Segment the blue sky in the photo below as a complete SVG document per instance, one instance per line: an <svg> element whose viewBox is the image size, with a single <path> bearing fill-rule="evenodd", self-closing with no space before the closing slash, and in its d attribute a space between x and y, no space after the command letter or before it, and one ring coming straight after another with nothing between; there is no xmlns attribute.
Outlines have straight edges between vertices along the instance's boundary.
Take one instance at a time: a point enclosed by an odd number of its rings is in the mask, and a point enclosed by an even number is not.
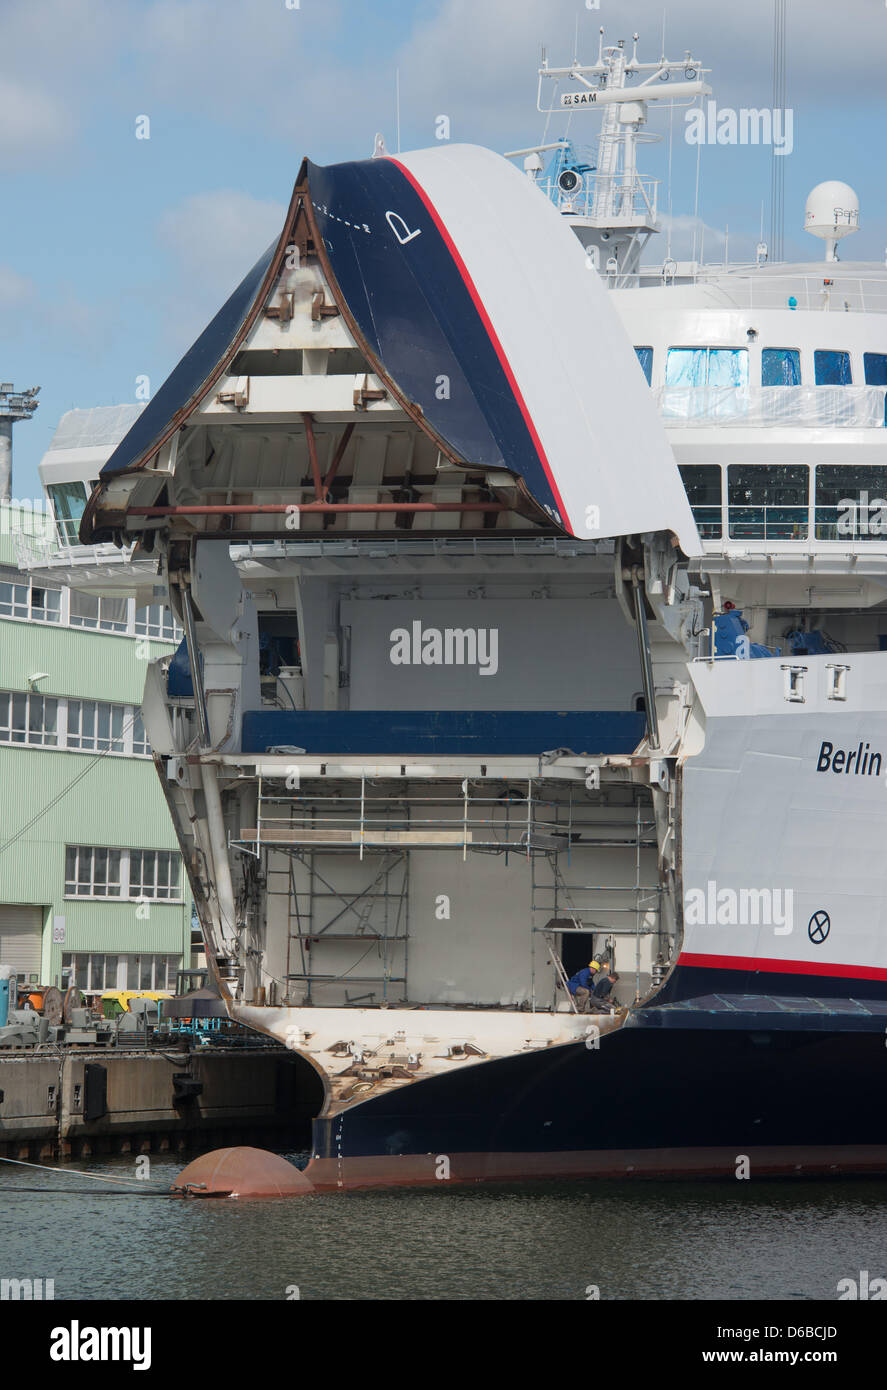
<svg viewBox="0 0 887 1390"><path fill-rule="evenodd" d="M0 213L0 379L42 387L38 414L15 431L15 496L38 495L37 465L65 409L135 400L136 378L147 375L155 391L223 299L278 232L302 155L321 163L369 156L377 129L395 146L395 71L400 70L402 149L433 144L435 116L449 115L453 138L505 150L540 140L544 118L535 111L536 71L542 42L553 65L571 61L577 22L581 61L594 61L600 24L610 42L639 30L641 59L659 56L664 12L669 57L690 49L708 67L718 106L768 107L773 0L732 0L730 6L681 0L601 0L597 10L578 0L302 0L193 0L0 0L0 147L5 175ZM882 0L788 0L788 104L794 112L795 150L786 161L786 256L819 259L816 245L800 231L807 191L824 178L843 178L860 193L862 227L846 257L883 261L887 238L887 197L884 190L882 75L887 54L887 7ZM708 260L723 254L723 229L729 225L731 258L750 255L758 238L761 200L769 198L769 152L749 147L703 147L701 212ZM683 114L675 112L672 198L676 255L689 252L696 150L683 144ZM584 111L574 117L570 135L594 144L598 118ZM641 150L642 171L665 175L665 144ZM150 140L135 139L139 116L150 117ZM562 119L554 118L548 135L561 135ZM661 115L650 128L668 128Z"/></svg>

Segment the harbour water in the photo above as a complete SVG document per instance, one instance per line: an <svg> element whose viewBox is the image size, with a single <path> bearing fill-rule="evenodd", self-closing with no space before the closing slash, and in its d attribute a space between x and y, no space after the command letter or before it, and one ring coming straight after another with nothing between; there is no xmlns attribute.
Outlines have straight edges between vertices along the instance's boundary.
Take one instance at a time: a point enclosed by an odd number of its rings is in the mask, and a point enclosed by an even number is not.
<svg viewBox="0 0 887 1390"><path fill-rule="evenodd" d="M0 1272L4 1277L53 1279L56 1300L572 1300L645 1300L836 1300L841 1279L887 1276L887 1183L873 1181L589 1182L362 1192L252 1202L180 1200L123 1190L91 1179L2 1165L0 1199L6 1216L0 1237ZM152 1159L147 1191L168 1187L183 1165L183 1159ZM72 1165L84 1173L132 1178L135 1160L130 1158Z"/></svg>

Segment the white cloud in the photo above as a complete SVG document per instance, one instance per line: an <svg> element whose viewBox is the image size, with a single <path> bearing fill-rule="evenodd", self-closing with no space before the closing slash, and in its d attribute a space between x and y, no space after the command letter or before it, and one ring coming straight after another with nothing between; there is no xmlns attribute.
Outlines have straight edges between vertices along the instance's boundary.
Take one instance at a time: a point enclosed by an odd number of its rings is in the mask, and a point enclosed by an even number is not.
<svg viewBox="0 0 887 1390"><path fill-rule="evenodd" d="M86 131L97 110L133 95L137 108L159 120L183 113L212 116L215 126L298 142L292 158L343 143L357 156L370 149L374 129L383 124L393 147L394 68L400 68L404 135L414 143L432 142L434 115L451 115L454 139L486 142L499 149L540 130L544 118L535 112L536 71L543 42L553 64L570 63L578 17L578 54L586 63L596 57L599 25L604 24L608 43L640 31L642 58L660 53L664 0L601 0L601 9L589 10L575 0L405 0L387 11L364 0L301 0L300 9L288 9L283 0L29 0L3 0L3 52L15 55L15 77L0 81L0 129L33 159L47 156ZM770 99L773 0L745 0L735 5L702 5L699 0L670 0L666 8L666 47L673 56L689 48L711 68L715 95L720 104L759 106ZM788 12L788 102L822 102L822 84L833 75L836 13L833 0L805 0ZM844 108L882 97L887 9L877 0L841 0L839 37L851 56L852 81L840 97ZM579 139L596 135L596 123L585 121Z"/></svg>
<svg viewBox="0 0 887 1390"><path fill-rule="evenodd" d="M269 243L278 236L282 228L286 210L283 204L273 200L263 201L236 190L219 190L191 195L175 208L168 209L159 219L157 233L161 244L173 254L182 272L217 290L231 289L239 282Z"/></svg>
<svg viewBox="0 0 887 1390"><path fill-rule="evenodd" d="M177 341L194 337L242 279L269 244L280 235L286 214L285 205L272 200L260 200L235 190L218 190L194 194L161 215L156 230L158 240L170 257L172 269L168 328Z"/></svg>
<svg viewBox="0 0 887 1390"><path fill-rule="evenodd" d="M36 288L33 281L19 274L11 268L6 266L0 266L0 308L6 312L31 302L36 295Z"/></svg>
<svg viewBox="0 0 887 1390"><path fill-rule="evenodd" d="M55 94L35 80L27 81L0 75L0 143L5 167L27 168L49 152L55 153L68 146L74 133L72 116Z"/></svg>

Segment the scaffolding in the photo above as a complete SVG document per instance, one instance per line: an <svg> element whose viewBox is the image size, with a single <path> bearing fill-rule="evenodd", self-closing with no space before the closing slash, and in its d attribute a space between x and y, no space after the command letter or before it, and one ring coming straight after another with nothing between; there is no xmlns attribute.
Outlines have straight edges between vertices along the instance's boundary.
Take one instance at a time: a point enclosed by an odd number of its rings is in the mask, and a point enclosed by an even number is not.
<svg viewBox="0 0 887 1390"><path fill-rule="evenodd" d="M632 853L633 857L634 882L618 884L570 882L564 876L560 851L540 861L537 854L531 858L531 907L534 937L541 934L554 964L560 985L563 968L556 938L574 934L589 937L589 956L601 952L598 937L604 936L604 952L612 959L616 937L633 937L635 941L635 999L640 998L641 941L644 936L658 935L661 930L661 884L641 883L642 850L658 851L656 824L651 807L649 818L642 818L642 806L639 797L634 804L635 816L632 834L624 834L630 827L625 820L593 822L599 830L610 832L593 841L582 839L582 846ZM624 926L597 920L603 915L633 918ZM544 862L550 870L550 879L544 881L539 874L539 862ZM533 998L536 1005L535 954L533 950ZM565 854L569 870L570 849ZM620 902L618 898L630 898L629 902Z"/></svg>
<svg viewBox="0 0 887 1390"><path fill-rule="evenodd" d="M536 938L541 935L562 989L569 1000L561 954L564 935L587 934L591 950L603 932L610 955L617 937L635 937L635 994L640 996L641 938L661 932L661 884L644 882L644 852L657 850L656 824L646 790L621 784L631 799L613 808L598 789L592 796L581 784L546 782L546 778L472 779L415 790L415 783L363 776L333 785L323 782L293 789L259 773L255 826L242 829L232 844L263 861L269 899L286 896L286 1002L299 985L311 1003L319 986L342 985L348 1005L374 999L408 998L410 849L447 849L466 861L469 854L517 855L528 861L530 874L531 1007L557 1007L557 989L552 1003L537 1002ZM571 867L577 850L604 850L615 881L580 882ZM368 948L346 969L315 970L311 954L334 942ZM344 855L367 865L368 875L359 886L340 888L324 864ZM371 949L377 952L379 974L354 974ZM367 987L367 993L349 995L350 986ZM621 868L631 854L630 871Z"/></svg>

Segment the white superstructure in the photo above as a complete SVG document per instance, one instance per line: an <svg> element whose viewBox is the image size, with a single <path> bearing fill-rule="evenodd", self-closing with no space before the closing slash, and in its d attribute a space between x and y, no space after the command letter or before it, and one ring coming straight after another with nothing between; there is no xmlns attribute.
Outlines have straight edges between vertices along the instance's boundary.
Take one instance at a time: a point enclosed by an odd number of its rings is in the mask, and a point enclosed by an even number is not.
<svg viewBox="0 0 887 1390"><path fill-rule="evenodd" d="M709 91L697 60L641 64L618 44L590 67L542 68L606 111L596 172L582 166L565 140L521 152L529 181L486 152L463 146L326 169L304 164L280 241L238 290L114 454L86 511L84 538L140 539L139 564L154 563L187 635L176 661L149 669L143 713L191 875L202 923L232 1014L300 1050L327 1088L322 1123L424 1080L584 1039L588 1030L565 980L592 957L616 965L619 1003L670 1007L714 991L804 997L887 985L887 868L878 848L887 832L887 458L887 269L834 261L836 241L855 219L849 190L821 184L807 209L829 257L818 264L737 266L641 265L640 252L658 227L656 192L636 171L648 100L692 100ZM622 1013L597 1017L603 1034L620 1028Z"/></svg>

